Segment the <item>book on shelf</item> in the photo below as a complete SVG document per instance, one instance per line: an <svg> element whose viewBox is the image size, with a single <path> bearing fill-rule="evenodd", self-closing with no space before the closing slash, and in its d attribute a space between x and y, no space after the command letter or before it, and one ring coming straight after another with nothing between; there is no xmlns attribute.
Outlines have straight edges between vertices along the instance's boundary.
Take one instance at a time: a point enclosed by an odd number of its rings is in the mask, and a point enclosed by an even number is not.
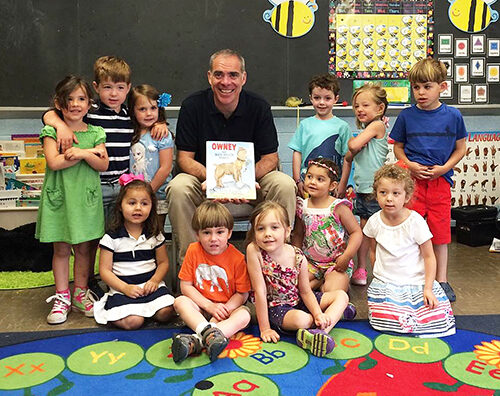
<svg viewBox="0 0 500 396"><path fill-rule="evenodd" d="M25 153L24 142L22 141L0 140L0 153L4 154L5 153L14 153L20 156L24 156Z"/></svg>
<svg viewBox="0 0 500 396"><path fill-rule="evenodd" d="M207 198L216 199L246 199L251 200L256 199L254 146L253 143L247 142L225 141L206 141L206 188Z"/></svg>
<svg viewBox="0 0 500 396"><path fill-rule="evenodd" d="M6 189L6 185L5 174L4 167L2 163L0 163L0 190L4 190Z"/></svg>
<svg viewBox="0 0 500 396"><path fill-rule="evenodd" d="M12 141L23 142L24 147L25 157L39 157L43 156L43 148L38 134L12 134L11 137Z"/></svg>
<svg viewBox="0 0 500 396"><path fill-rule="evenodd" d="M45 158L19 158L20 168L20 174L45 174L46 162Z"/></svg>
<svg viewBox="0 0 500 396"><path fill-rule="evenodd" d="M19 170L20 166L19 155L16 153L8 152L10 153L0 153L0 163L3 167L4 171L4 173L15 173Z"/></svg>

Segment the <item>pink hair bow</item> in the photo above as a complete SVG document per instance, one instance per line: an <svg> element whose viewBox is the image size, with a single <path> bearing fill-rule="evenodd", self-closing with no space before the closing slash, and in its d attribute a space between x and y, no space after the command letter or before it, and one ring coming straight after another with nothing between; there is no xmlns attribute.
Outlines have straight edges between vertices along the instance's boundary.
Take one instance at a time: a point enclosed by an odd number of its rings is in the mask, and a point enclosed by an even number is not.
<svg viewBox="0 0 500 396"><path fill-rule="evenodd" d="M121 186L125 186L131 182L135 180L139 180L144 181L144 176L143 174L137 175L135 175L131 173L127 174L122 174L119 179L119 183Z"/></svg>

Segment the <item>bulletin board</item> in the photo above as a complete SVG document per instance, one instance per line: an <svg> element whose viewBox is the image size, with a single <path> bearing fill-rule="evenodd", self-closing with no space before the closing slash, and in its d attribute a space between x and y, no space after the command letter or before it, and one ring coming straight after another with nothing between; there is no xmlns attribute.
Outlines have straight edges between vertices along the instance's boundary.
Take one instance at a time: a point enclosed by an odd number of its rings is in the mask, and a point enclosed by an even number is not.
<svg viewBox="0 0 500 396"><path fill-rule="evenodd" d="M500 10L500 2L496 2L480 0L474 1L456 0L451 2L445 1L435 1L435 57L446 63L448 67L447 81L450 88L441 96L444 102L454 104L468 104L475 105L500 103L500 21L498 17ZM466 7L470 3L473 7Z"/></svg>
<svg viewBox="0 0 500 396"><path fill-rule="evenodd" d="M329 21L329 70L343 80L340 87L352 86L352 79L382 80L387 79L405 79L409 70L414 63L427 56L431 56L444 62L448 68L447 84L448 88L441 97L444 102L450 104L459 104L482 105L500 103L500 2L485 0L414 1L410 0L330 0Z"/></svg>
<svg viewBox="0 0 500 396"><path fill-rule="evenodd" d="M405 78L413 64L429 55L433 55L433 0L425 1L399 0L401 1L381 0L376 2L359 0L350 1L338 0L331 0L330 5L329 27L330 51L329 65L330 72L334 73L340 78L362 78L369 79L398 78Z"/></svg>

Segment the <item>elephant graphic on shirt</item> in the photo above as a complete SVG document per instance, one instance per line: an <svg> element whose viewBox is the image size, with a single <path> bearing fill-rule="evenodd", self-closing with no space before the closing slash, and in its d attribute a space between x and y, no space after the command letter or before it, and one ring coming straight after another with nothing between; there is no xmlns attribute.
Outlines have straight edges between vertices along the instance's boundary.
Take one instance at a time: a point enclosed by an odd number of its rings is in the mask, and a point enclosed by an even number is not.
<svg viewBox="0 0 500 396"><path fill-rule="evenodd" d="M221 278L225 283L225 287L229 290L229 284L227 274L225 270L221 267L216 265L200 264L196 269L195 274L196 278L196 282L199 286L200 289L203 289L203 279L211 282L210 288L210 292L214 292L214 285L218 291L222 291L223 288L219 281Z"/></svg>

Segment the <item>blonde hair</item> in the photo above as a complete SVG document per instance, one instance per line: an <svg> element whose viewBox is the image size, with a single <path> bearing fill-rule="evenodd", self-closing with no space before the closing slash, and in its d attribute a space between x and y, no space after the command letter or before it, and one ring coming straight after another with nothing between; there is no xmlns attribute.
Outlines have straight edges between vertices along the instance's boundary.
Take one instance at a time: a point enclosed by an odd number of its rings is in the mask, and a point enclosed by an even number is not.
<svg viewBox="0 0 500 396"><path fill-rule="evenodd" d="M131 71L130 67L124 60L114 56L104 56L97 59L94 64L94 81L98 84L104 80L110 79L114 83L124 82L130 85L131 77Z"/></svg>
<svg viewBox="0 0 500 396"><path fill-rule="evenodd" d="M354 103L357 97L360 93L367 92L371 93L374 102L378 105L382 104L384 106L383 111L379 116L379 120L385 115L388 105L387 95L386 90L382 88L380 84L376 84L370 82L356 89L353 94L352 99L353 111L354 109ZM356 124L359 129L365 126L356 117Z"/></svg>
<svg viewBox="0 0 500 396"><path fill-rule="evenodd" d="M376 197L378 187L379 187L381 178L384 178L401 183L403 183L405 192L409 199L413 194L415 186L415 183L408 169L407 169L395 164L385 164L374 174L373 193Z"/></svg>
<svg viewBox="0 0 500 396"><path fill-rule="evenodd" d="M278 219L285 229L288 229L290 226L290 222L288 214L285 208L280 204L274 201L263 201L255 207L250 217L250 228L247 232L245 243L247 245L250 243L255 242L255 229L259 223L260 220L267 214L274 211Z"/></svg>
<svg viewBox="0 0 500 396"><path fill-rule="evenodd" d="M197 207L193 216L191 225L194 231L197 232L207 228L218 227L224 227L231 231L234 225L234 221L233 217L227 208L219 202L211 200L206 200Z"/></svg>
<svg viewBox="0 0 500 396"><path fill-rule="evenodd" d="M411 69L408 75L410 83L420 83L431 82L442 83L446 78L447 69L444 63L438 60L431 58L426 58L417 62Z"/></svg>

